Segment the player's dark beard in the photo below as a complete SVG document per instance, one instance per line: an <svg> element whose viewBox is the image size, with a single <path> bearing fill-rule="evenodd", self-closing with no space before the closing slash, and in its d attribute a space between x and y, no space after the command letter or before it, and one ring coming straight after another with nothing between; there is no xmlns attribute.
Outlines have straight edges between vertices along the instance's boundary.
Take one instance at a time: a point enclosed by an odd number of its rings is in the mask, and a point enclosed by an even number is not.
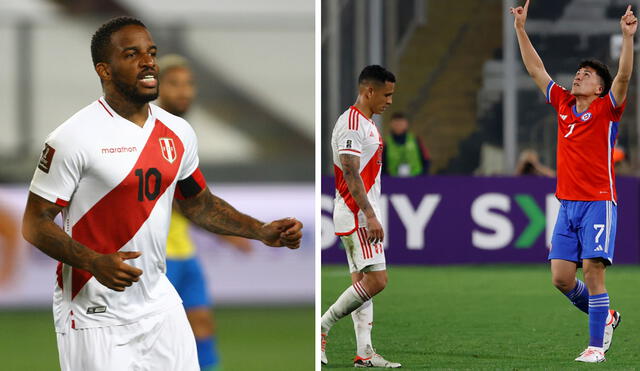
<svg viewBox="0 0 640 371"><path fill-rule="evenodd" d="M116 78L113 81L116 88L121 94L129 100L137 104L142 104L147 103L154 100L158 98L159 92L159 85L156 89L154 93L146 94L142 94L138 92L135 85L130 85Z"/></svg>

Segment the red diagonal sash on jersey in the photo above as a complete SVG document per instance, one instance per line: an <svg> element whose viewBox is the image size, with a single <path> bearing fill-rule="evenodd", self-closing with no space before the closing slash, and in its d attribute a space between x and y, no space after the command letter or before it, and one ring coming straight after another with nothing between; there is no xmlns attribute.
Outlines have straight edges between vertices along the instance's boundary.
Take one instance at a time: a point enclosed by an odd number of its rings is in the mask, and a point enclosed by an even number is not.
<svg viewBox="0 0 640 371"><path fill-rule="evenodd" d="M184 146L175 133L157 119L155 126L138 158L137 162L122 182L108 193L91 208L72 228L72 238L95 251L105 254L114 253L124 246L134 236L150 215L156 203L176 177L184 151ZM161 175L160 191L152 201L145 197L139 202L139 187L140 177L135 174L136 169L141 169L143 174L151 168L157 169ZM72 268L72 300L92 276L88 271ZM170 162L163 155L161 138L172 138L175 146L176 158ZM153 184L155 178L150 182L144 182Z"/></svg>
<svg viewBox="0 0 640 371"><path fill-rule="evenodd" d="M381 159L382 155L382 145L380 145L377 151L363 169L360 174L367 193L371 188L374 184L379 173L382 165Z"/></svg>
<svg viewBox="0 0 640 371"><path fill-rule="evenodd" d="M354 214L358 212L359 208L356 203L354 198L352 197L350 193L342 171L337 165L334 165L334 169L335 177L336 188L348 207Z"/></svg>
<svg viewBox="0 0 640 371"><path fill-rule="evenodd" d="M360 173L366 192L368 193L374 183L382 165L382 142L380 141L379 147L375 154L371 158ZM336 189L345 202L347 206L354 214L354 215L358 213L359 209L355 200L350 193L342 171L336 164L334 166ZM356 217L356 228L358 227Z"/></svg>

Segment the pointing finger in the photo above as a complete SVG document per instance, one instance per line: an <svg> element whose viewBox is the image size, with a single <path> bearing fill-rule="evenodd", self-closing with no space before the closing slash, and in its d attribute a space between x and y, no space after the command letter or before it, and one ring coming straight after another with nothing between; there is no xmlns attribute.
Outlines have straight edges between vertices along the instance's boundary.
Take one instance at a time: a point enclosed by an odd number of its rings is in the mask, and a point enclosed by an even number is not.
<svg viewBox="0 0 640 371"><path fill-rule="evenodd" d="M528 12L529 2L529 0L527 0L525 3L524 7L524 11L527 12Z"/></svg>
<svg viewBox="0 0 640 371"><path fill-rule="evenodd" d="M626 10L625 14L629 14L631 11L632 6L630 5L629 4Z"/></svg>

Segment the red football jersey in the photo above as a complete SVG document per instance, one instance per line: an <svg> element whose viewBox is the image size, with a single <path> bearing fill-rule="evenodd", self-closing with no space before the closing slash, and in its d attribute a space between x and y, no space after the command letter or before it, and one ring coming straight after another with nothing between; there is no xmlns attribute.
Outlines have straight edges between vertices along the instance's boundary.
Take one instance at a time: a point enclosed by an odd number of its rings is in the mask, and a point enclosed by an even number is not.
<svg viewBox="0 0 640 371"><path fill-rule="evenodd" d="M576 99L570 92L558 85L554 81L550 81L546 92L547 100L556 110L558 114L557 159L557 183L556 196L560 199L582 201L610 200L616 202L615 178L613 160L613 150L618 130L618 125L626 104L626 99L618 108L611 91L605 97L594 100L584 112L576 112Z"/></svg>

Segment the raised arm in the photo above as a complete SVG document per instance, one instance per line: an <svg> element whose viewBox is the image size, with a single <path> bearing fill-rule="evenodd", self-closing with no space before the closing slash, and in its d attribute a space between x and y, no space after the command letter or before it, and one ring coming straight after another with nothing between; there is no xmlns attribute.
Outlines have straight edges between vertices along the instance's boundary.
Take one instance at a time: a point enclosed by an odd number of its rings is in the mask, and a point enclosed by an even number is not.
<svg viewBox="0 0 640 371"><path fill-rule="evenodd" d="M293 218L280 219L266 224L248 215L241 213L225 201L211 193L205 186L196 196L177 201L182 213L195 224L213 233L238 236L262 241L265 245L277 247L285 246L291 249L296 249L300 246L302 223Z"/></svg>
<svg viewBox="0 0 640 371"><path fill-rule="evenodd" d="M631 10L631 5L629 5L625 13L621 18L620 22L623 39L621 52L619 60L619 65L618 72L612 83L611 90L615 100L618 105L622 104L626 98L628 87L631 77L633 66L633 53L634 43L633 38L637 28L637 19Z"/></svg>
<svg viewBox="0 0 640 371"><path fill-rule="evenodd" d="M124 291L125 287L131 286L133 282L137 282L143 271L124 263L124 260L136 258L142 254L138 252L118 252L111 254L100 254L74 240L61 229L54 221L55 217L60 213L62 207L30 192L24 214L22 232L25 239L49 256L70 266L88 271L103 285L116 291Z"/></svg>
<svg viewBox="0 0 640 371"><path fill-rule="evenodd" d="M525 25L527 17L529 4L529 0L527 0L524 6L520 6L515 8L510 8L510 13L514 15L514 26L523 62L527 71L541 91L545 94L548 85L551 79L545 68L541 59L532 44L525 30Z"/></svg>
<svg viewBox="0 0 640 371"><path fill-rule="evenodd" d="M343 175L349 191L358 206L363 212L367 219L367 229L370 241L374 243L381 242L384 238L384 232L380 222L377 217L374 210L368 200L366 191L361 177L359 173L360 163L360 157L354 155L340 154L340 159L342 167Z"/></svg>

